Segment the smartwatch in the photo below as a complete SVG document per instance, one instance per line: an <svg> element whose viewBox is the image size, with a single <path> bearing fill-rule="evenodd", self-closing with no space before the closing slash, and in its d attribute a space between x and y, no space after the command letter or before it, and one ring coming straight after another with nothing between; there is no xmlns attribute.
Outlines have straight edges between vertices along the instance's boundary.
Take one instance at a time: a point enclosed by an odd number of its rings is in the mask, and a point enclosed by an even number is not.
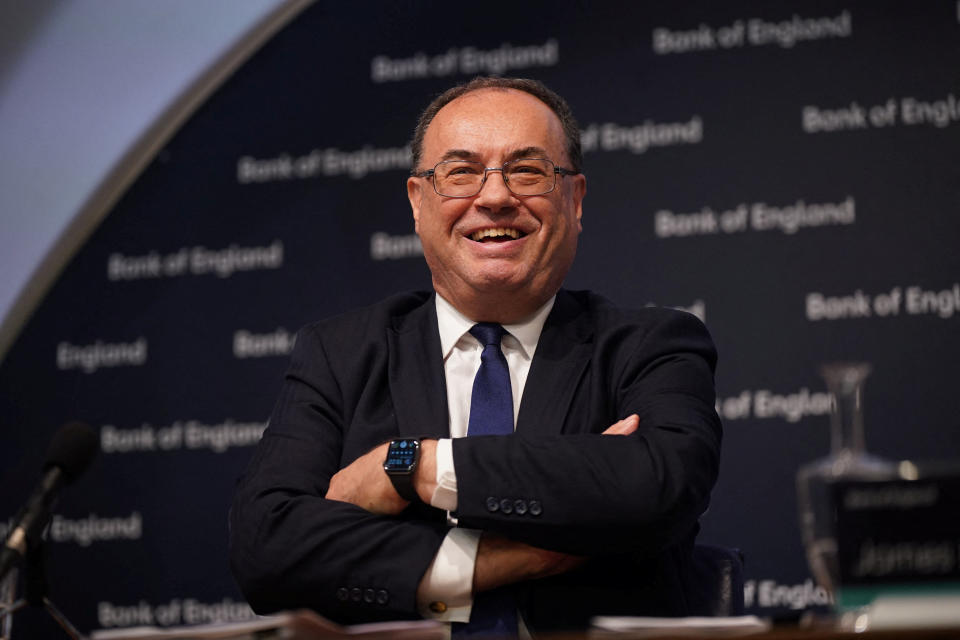
<svg viewBox="0 0 960 640"><path fill-rule="evenodd" d="M420 502L419 497L413 485L413 477L419 461L421 444L419 438L401 438L390 441L383 467L398 494L409 502Z"/></svg>

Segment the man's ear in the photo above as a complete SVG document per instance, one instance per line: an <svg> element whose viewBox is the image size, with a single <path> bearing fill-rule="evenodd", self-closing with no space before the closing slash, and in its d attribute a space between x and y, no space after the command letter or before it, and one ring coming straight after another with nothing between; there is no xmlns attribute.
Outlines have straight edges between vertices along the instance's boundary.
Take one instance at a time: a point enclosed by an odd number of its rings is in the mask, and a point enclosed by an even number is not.
<svg viewBox="0 0 960 640"><path fill-rule="evenodd" d="M410 176L407 181L408 199L410 203L415 224L415 231L419 234L419 221L420 211L423 194L423 184L421 179Z"/></svg>
<svg viewBox="0 0 960 640"><path fill-rule="evenodd" d="M572 203L575 208L578 230L582 232L582 202L586 193L586 177L581 173L571 177L573 181Z"/></svg>

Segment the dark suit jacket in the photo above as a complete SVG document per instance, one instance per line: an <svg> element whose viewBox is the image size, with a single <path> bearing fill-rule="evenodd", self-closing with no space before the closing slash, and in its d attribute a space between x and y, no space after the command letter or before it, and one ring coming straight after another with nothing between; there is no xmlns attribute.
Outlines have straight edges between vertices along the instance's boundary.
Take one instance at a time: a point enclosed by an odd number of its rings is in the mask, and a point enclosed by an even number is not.
<svg viewBox="0 0 960 640"><path fill-rule="evenodd" d="M557 577L516 585L516 598L531 630L580 627L596 614L684 615L691 544L717 474L722 429L714 408L714 347L703 325L693 315L664 309L620 310L593 293L560 291L546 322L528 375L514 435L464 438L453 441L460 526L488 530L541 547L590 556L585 567ZM282 392L250 466L238 486L231 512L231 565L244 594L258 612L308 606L337 621L350 622L416 617L416 588L447 531L444 513L425 505L413 505L398 517L377 516L350 504L323 499L331 475L378 444L398 436L448 437L448 410L434 299L428 292L395 296L373 306L313 324L300 331ZM639 432L627 437L600 436L605 427L632 413L640 414Z"/></svg>

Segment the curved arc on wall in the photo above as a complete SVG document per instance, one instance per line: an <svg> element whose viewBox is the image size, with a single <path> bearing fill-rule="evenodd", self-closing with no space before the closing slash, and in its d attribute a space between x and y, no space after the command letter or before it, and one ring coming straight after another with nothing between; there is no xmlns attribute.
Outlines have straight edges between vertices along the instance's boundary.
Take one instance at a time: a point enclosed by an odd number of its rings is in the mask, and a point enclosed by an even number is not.
<svg viewBox="0 0 960 640"><path fill-rule="evenodd" d="M315 0L288 0L256 23L177 96L151 126L147 128L117 160L113 167L59 235L17 296L0 325L0 363L21 331L66 266L126 191L141 174L161 149L200 106L256 52Z"/></svg>

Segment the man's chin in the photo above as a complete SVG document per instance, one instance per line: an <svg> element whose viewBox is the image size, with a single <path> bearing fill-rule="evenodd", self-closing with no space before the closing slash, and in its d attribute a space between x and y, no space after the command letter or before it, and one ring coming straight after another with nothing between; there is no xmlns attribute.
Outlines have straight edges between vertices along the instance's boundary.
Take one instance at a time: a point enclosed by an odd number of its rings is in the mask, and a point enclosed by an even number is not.
<svg viewBox="0 0 960 640"><path fill-rule="evenodd" d="M508 293L516 295L523 295L530 286L529 279L525 270L521 271L516 269L506 268L488 269L483 271L470 281L471 288L478 292L492 295Z"/></svg>

